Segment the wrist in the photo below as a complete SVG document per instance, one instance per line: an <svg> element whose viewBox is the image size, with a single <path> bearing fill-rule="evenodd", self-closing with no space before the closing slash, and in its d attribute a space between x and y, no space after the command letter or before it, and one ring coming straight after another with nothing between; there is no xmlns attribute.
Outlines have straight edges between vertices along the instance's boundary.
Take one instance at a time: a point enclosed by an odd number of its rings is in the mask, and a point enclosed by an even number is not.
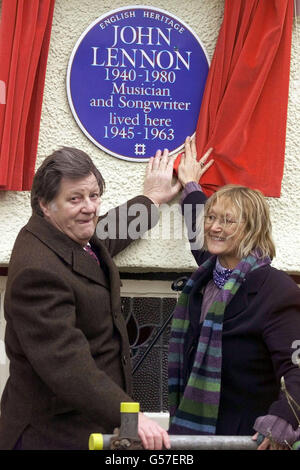
<svg viewBox="0 0 300 470"><path fill-rule="evenodd" d="M194 180L196 179L191 178L190 179L186 179L184 182L184 180L180 180L181 185L182 183L182 185L184 189L186 185L190 183L194 183L198 184L198 181Z"/></svg>
<svg viewBox="0 0 300 470"><path fill-rule="evenodd" d="M156 198L151 195L144 193L143 195L152 201L153 204L157 207L159 207L160 203Z"/></svg>

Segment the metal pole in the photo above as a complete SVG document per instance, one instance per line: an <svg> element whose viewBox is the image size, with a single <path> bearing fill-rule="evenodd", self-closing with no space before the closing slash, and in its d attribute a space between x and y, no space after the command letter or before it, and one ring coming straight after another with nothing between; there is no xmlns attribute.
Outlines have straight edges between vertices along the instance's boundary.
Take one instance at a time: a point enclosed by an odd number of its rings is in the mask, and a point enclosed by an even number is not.
<svg viewBox="0 0 300 470"><path fill-rule="evenodd" d="M153 346L165 330L167 326L171 320L173 316L173 311L169 316L165 322L156 334L148 346L145 352L140 358L136 364L132 367L132 375L134 375L136 371L144 360L145 360L151 350Z"/></svg>
<svg viewBox="0 0 300 470"><path fill-rule="evenodd" d="M170 435L171 450L257 450L257 443L252 440L251 436L201 436L179 435ZM110 450L110 442L113 435L105 434L103 436L103 450Z"/></svg>
<svg viewBox="0 0 300 470"><path fill-rule="evenodd" d="M145 352L133 367L132 370L132 375L134 375L137 370L140 366L141 364L146 358L154 345L165 330L168 325L172 319L173 315L174 312L172 312L159 330L148 346ZM187 275L179 278L174 281L173 282L171 286L172 290L177 292L182 291L188 279Z"/></svg>

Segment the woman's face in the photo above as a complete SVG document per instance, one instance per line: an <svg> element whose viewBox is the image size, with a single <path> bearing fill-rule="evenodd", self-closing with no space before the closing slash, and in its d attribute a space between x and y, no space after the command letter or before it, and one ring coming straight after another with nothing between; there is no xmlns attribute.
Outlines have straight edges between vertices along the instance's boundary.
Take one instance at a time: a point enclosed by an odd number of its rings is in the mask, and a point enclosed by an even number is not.
<svg viewBox="0 0 300 470"><path fill-rule="evenodd" d="M238 252L239 244L242 239L244 231L244 222L240 220L240 216L233 205L228 201L220 199L215 202L210 208L205 216L204 228L206 245L209 252L214 255L217 255L222 265L232 270L239 262Z"/></svg>

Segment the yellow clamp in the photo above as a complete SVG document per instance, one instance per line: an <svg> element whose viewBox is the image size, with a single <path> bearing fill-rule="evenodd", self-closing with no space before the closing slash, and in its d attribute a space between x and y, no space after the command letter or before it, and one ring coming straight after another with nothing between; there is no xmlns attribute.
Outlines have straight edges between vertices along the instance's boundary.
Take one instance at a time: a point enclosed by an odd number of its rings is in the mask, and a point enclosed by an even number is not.
<svg viewBox="0 0 300 470"><path fill-rule="evenodd" d="M89 450L103 450L103 434L98 433L94 433L90 435L89 440ZM137 413L140 411L140 407L139 403L133 402L121 402L120 407L121 414L122 413Z"/></svg>
<svg viewBox="0 0 300 470"><path fill-rule="evenodd" d="M140 411L140 407L139 403L133 402L121 402L120 409L121 413L137 413Z"/></svg>
<svg viewBox="0 0 300 470"><path fill-rule="evenodd" d="M103 450L103 435L99 433L93 433L95 434L91 434L89 438L89 450Z"/></svg>

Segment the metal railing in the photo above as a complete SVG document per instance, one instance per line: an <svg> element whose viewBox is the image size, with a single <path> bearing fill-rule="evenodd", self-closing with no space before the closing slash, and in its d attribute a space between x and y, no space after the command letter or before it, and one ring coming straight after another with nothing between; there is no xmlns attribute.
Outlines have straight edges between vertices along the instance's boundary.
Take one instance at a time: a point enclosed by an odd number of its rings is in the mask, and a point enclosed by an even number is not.
<svg viewBox="0 0 300 470"><path fill-rule="evenodd" d="M116 430L116 434L99 434L95 433L90 435L89 442L89 450L131 449L141 450L142 446L138 434L138 415L140 408L139 403L130 402L128 403L124 402L120 404L120 413L121 423L120 428ZM171 450L249 450L257 450L257 443L253 441L251 436L220 436L178 435L169 435L171 447Z"/></svg>
<svg viewBox="0 0 300 470"><path fill-rule="evenodd" d="M257 443L252 440L251 436L202 436L180 435L170 435L171 450L191 450L189 451L198 450L257 450ZM89 445L91 450L107 450L111 449L111 440L115 435L104 434L102 437L102 449L93 448L93 445Z"/></svg>

